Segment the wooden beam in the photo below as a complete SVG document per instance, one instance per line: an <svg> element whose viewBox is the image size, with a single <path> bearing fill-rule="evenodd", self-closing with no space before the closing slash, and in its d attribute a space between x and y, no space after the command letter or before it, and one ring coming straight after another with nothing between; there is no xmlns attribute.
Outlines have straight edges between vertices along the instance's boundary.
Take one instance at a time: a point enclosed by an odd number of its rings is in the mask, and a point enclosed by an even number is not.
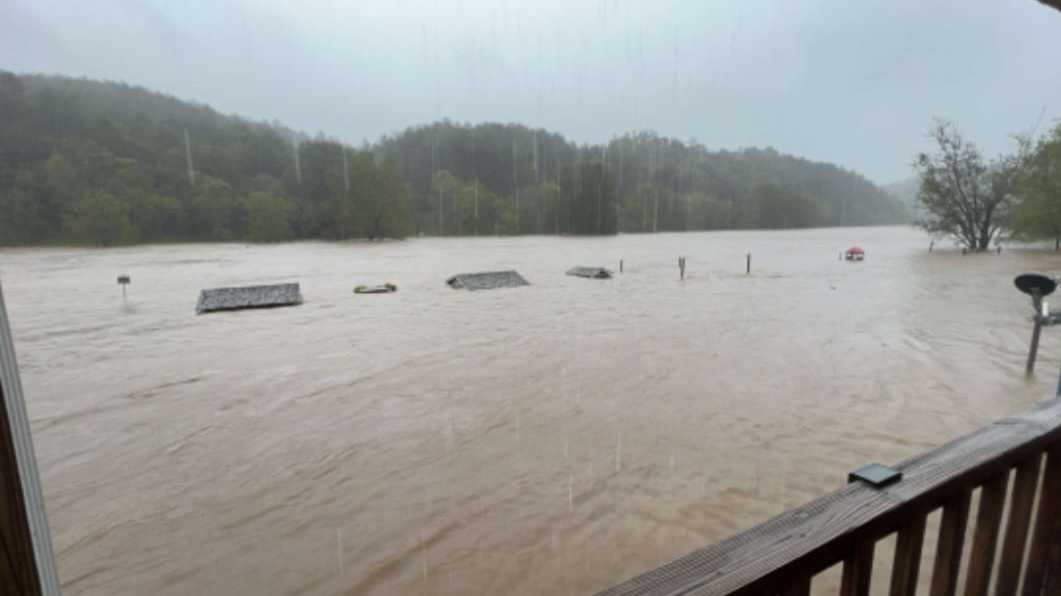
<svg viewBox="0 0 1061 596"><path fill-rule="evenodd" d="M14 350L2 294L0 288L0 594L35 596L59 596L59 585L55 569L50 536L45 516L26 412L16 365Z"/></svg>

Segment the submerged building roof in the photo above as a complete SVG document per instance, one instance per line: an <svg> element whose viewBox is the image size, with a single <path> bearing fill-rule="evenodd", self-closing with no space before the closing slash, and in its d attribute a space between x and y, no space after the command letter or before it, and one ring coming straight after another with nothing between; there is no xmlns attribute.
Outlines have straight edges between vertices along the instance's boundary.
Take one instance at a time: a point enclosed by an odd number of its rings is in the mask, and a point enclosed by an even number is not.
<svg viewBox="0 0 1061 596"><path fill-rule="evenodd" d="M513 270L501 271L457 274L446 280L447 285L455 289L477 290L524 286L529 284L517 271Z"/></svg>
<svg viewBox="0 0 1061 596"><path fill-rule="evenodd" d="M302 303L299 283L280 284L206 289L201 291L196 308L198 314L217 311L297 305Z"/></svg>
<svg viewBox="0 0 1061 596"><path fill-rule="evenodd" d="M567 275L597 279L608 279L612 277L612 272L606 268L600 267L595 267L577 266L570 269L566 272Z"/></svg>

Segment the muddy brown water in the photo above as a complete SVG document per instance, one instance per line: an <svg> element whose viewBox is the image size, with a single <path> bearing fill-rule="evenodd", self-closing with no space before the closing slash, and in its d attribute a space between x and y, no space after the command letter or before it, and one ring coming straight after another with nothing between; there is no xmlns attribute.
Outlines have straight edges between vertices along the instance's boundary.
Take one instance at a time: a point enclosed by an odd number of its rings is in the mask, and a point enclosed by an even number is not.
<svg viewBox="0 0 1061 596"><path fill-rule="evenodd" d="M954 250L927 252L928 237L909 228L631 235L593 239L542 237L414 240L374 244L194 245L0 251L1 268L65 594L590 594L843 485L847 472L872 460L892 464L1051 396L1061 355L1061 331L1045 331L1038 377L1026 382L1022 372L1030 329L1028 302L1012 288L1012 276L1027 269L1057 273L1061 260L1048 252L1016 251L964 257ZM306 302L300 307L195 316L194 306L201 287L300 281ZM453 273L510 268L520 270L532 286L483 292L452 291L443 281ZM626 272L607 282L563 275L573 265L616 267L622 258ZM395 294L358 296L354 285L397 283ZM840 262L838 252L855 243L867 249L865 263ZM115 277L124 272L132 278L125 303ZM678 281L677 256L687 256L687 280ZM745 254L751 251L752 275L744 276Z"/></svg>

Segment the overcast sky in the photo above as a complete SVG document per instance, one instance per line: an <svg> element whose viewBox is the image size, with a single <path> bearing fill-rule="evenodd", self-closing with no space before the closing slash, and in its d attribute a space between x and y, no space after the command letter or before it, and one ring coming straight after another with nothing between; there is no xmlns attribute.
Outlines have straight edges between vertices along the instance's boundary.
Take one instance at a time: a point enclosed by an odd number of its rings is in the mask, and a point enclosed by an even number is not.
<svg viewBox="0 0 1061 596"><path fill-rule="evenodd" d="M463 122L517 122L556 130L579 142L601 142L624 130L649 129L682 139L696 139L713 149L763 146L852 168L883 184L908 176L913 153L928 147L925 132L935 115L952 119L990 155L1009 149L1011 133L1050 126L1061 116L1061 13L1029 0L750 1L746 0L356 0L350 1L180 0L0 0L0 69L119 80L210 104L221 111L258 119L276 119L312 134L319 131L352 143L444 117Z"/></svg>

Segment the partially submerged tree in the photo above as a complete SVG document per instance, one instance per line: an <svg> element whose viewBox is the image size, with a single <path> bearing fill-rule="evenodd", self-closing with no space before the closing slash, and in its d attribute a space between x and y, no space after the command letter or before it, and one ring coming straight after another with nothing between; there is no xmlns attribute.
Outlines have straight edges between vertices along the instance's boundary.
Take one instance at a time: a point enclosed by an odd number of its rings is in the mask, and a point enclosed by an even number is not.
<svg viewBox="0 0 1061 596"><path fill-rule="evenodd" d="M1033 147L1030 140L1025 142L1026 156L1023 161L1018 183L1018 191L1021 197L1021 203L1016 207L1013 219L1013 231L1024 238L1050 238L1054 240L1055 251L1061 250L1061 124Z"/></svg>
<svg viewBox="0 0 1061 596"><path fill-rule="evenodd" d="M1013 199L1013 191L1019 167L1017 158L1005 155L987 163L977 147L963 137L953 124L941 120L929 131L939 150L936 154L920 154L914 164L922 181L918 197L926 212L919 224L931 233L951 235L959 239L968 249L981 251L988 249L991 242L1007 219Z"/></svg>

